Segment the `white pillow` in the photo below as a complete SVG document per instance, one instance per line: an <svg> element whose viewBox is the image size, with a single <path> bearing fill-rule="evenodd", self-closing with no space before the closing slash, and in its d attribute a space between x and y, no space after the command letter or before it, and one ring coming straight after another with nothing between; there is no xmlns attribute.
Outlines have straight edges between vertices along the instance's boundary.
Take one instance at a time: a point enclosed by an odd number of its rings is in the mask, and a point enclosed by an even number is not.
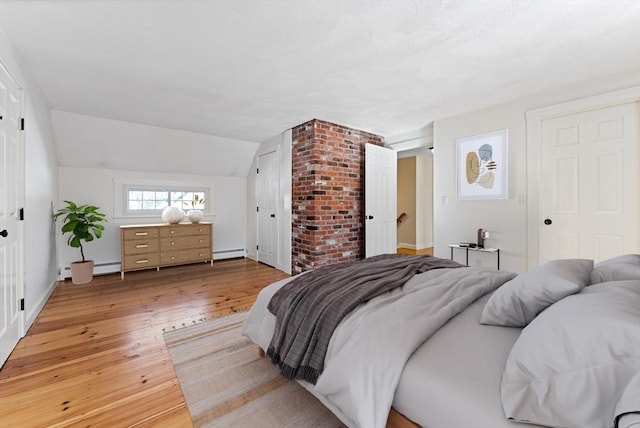
<svg viewBox="0 0 640 428"><path fill-rule="evenodd" d="M520 275L503 285L495 291L485 306L480 319L481 324L520 327L524 327L534 319L536 315L552 304L567 296L578 292L588 284L593 266L593 260L581 259L564 259L549 262Z"/></svg>
<svg viewBox="0 0 640 428"><path fill-rule="evenodd" d="M558 427L602 428L614 426L614 420L631 410L640 412L640 402L630 403L624 396L633 379L640 371L640 280L629 280L603 283L588 287L578 294L570 296L556 303L543 312L524 329L512 349L506 363L501 386L502 405L507 418L518 421Z"/></svg>
<svg viewBox="0 0 640 428"><path fill-rule="evenodd" d="M609 281L640 279L640 254L627 254L600 262L595 264L591 275L591 279L590 283L593 284Z"/></svg>

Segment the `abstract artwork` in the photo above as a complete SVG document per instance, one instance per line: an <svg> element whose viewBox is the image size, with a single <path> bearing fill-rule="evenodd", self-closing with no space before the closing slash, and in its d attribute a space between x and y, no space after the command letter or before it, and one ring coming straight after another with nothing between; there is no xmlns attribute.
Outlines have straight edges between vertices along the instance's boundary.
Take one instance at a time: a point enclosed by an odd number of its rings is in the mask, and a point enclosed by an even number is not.
<svg viewBox="0 0 640 428"><path fill-rule="evenodd" d="M508 153L507 149L508 135L508 129L497 131L479 135L457 139L456 146L457 194L457 199L508 199Z"/></svg>

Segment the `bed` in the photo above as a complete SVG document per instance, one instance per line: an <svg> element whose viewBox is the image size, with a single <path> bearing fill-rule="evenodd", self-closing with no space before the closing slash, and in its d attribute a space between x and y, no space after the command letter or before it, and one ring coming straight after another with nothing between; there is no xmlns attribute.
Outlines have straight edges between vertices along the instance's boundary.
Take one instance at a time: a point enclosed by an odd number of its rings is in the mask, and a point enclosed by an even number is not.
<svg viewBox="0 0 640 428"><path fill-rule="evenodd" d="M520 275L489 269L446 265L416 273L400 286L361 303L346 315L331 334L322 372L313 382L296 379L349 427L384 427L391 407L409 421L427 427L491 426L497 428L544 426L639 428L640 424L640 255L625 255L593 265L593 260L578 259L553 261ZM269 285L261 291L244 324L243 333L262 349L273 347L274 333L283 328L268 307L274 295L296 277L299 282L307 273ZM428 305L438 300L435 310Z"/></svg>

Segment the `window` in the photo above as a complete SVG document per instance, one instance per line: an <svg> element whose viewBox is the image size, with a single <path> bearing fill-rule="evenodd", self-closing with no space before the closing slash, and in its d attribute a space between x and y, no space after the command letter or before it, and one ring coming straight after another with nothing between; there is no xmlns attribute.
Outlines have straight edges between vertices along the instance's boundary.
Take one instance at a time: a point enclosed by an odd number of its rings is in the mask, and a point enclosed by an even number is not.
<svg viewBox="0 0 640 428"><path fill-rule="evenodd" d="M127 186L125 190L125 211L126 215L133 215L160 214L165 207L172 206L178 207L184 210L194 209L207 210L207 205L208 193L207 189L199 188L164 188L144 186Z"/></svg>

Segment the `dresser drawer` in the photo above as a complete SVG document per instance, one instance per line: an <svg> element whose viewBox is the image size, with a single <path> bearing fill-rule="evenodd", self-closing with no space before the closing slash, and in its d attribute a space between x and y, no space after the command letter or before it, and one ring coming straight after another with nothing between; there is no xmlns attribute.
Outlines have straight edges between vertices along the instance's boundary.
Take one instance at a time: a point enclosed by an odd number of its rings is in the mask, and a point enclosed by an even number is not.
<svg viewBox="0 0 640 428"><path fill-rule="evenodd" d="M170 251L177 250L194 248L209 247L211 242L211 235L202 235L200 236L183 236L164 238L160 238L160 245L161 251Z"/></svg>
<svg viewBox="0 0 640 428"><path fill-rule="evenodd" d="M213 224L206 222L195 224L188 223L172 224L132 225L124 225L120 227L121 247L121 278L123 279L126 271L154 268L158 270L163 266L180 265L195 262L199 263L209 261L213 267Z"/></svg>
<svg viewBox="0 0 640 428"><path fill-rule="evenodd" d="M157 252L159 247L159 241L156 237L156 239L134 240L125 240L122 245L125 256L131 255Z"/></svg>
<svg viewBox="0 0 640 428"><path fill-rule="evenodd" d="M123 270L129 270L142 269L152 267L157 267L159 263L159 256L157 252L155 253L132 255L127 255L123 257Z"/></svg>
<svg viewBox="0 0 640 428"><path fill-rule="evenodd" d="M123 235L123 240L139 239L158 238L158 228L143 227L135 228L130 228L122 229Z"/></svg>
<svg viewBox="0 0 640 428"><path fill-rule="evenodd" d="M165 237L186 236L195 235L211 235L211 225L203 224L181 224L174 226L165 226L160 228L160 236L164 238Z"/></svg>
<svg viewBox="0 0 640 428"><path fill-rule="evenodd" d="M206 261L211 260L212 256L208 247L201 249L189 249L178 251L161 252L160 259L161 265L165 265L186 263L194 261Z"/></svg>

